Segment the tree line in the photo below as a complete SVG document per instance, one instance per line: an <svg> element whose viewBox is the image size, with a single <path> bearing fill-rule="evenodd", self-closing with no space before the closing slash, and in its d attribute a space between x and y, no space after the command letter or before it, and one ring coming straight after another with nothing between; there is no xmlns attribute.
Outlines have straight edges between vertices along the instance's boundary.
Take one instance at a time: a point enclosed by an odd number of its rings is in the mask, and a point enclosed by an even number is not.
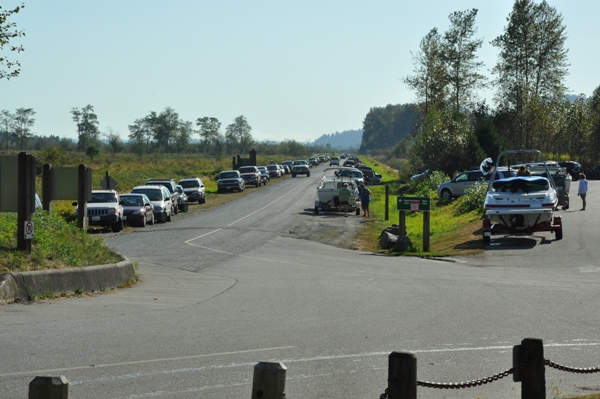
<svg viewBox="0 0 600 399"><path fill-rule="evenodd" d="M363 121L364 135L360 150L385 149L392 156L410 158L415 168L423 166L444 171L449 174L477 165L486 157L495 158L502 149L537 149L556 158L570 158L590 167L599 162L600 146L600 85L596 88L590 98L581 95L573 101L568 98L565 80L569 68L566 29L562 15L544 0L537 3L532 0L516 0L508 17L504 31L490 42L498 51L497 63L491 69L493 78L489 80L480 72L484 65L476 56L484 41L476 36L477 9L453 12L449 16L449 28L444 33L433 27L420 41L418 51L412 55L414 68L412 75L404 77L403 82L417 95L417 103L371 109ZM495 89L494 98L495 108L478 99L477 92L491 85Z"/></svg>

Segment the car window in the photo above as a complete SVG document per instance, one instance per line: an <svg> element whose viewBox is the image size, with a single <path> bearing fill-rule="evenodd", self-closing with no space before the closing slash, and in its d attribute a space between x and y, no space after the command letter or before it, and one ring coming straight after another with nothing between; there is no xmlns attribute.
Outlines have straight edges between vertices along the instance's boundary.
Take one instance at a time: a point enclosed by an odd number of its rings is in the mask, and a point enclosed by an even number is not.
<svg viewBox="0 0 600 399"><path fill-rule="evenodd" d="M455 179L456 182L464 182L468 180L468 174L466 173L460 173Z"/></svg>
<svg viewBox="0 0 600 399"><path fill-rule="evenodd" d="M474 172L468 172L468 180L471 181L477 181L482 179L483 177L483 173L480 171L476 171Z"/></svg>
<svg viewBox="0 0 600 399"><path fill-rule="evenodd" d="M254 167L241 167L240 169L239 167L239 172L242 173L256 173L256 168Z"/></svg>
<svg viewBox="0 0 600 399"><path fill-rule="evenodd" d="M234 172L223 172L219 175L218 179L224 179L237 178L238 176L238 174Z"/></svg>
<svg viewBox="0 0 600 399"><path fill-rule="evenodd" d="M190 180L188 181L180 181L179 184L180 185L184 188L194 188L199 187L200 183L196 180Z"/></svg>
<svg viewBox="0 0 600 399"><path fill-rule="evenodd" d="M152 201L158 201L162 200L161 191L162 190L152 189L135 189L131 191L133 192L131 193L139 193L144 194Z"/></svg>
<svg viewBox="0 0 600 399"><path fill-rule="evenodd" d="M113 193L92 193L92 199L87 203L94 203L113 202L118 202L115 194Z"/></svg>

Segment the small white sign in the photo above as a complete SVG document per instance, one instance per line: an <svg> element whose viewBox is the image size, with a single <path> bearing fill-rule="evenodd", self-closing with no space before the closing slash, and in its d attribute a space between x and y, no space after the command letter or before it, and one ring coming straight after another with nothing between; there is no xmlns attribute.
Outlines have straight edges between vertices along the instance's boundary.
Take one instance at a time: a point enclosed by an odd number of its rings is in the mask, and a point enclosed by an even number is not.
<svg viewBox="0 0 600 399"><path fill-rule="evenodd" d="M24 238L26 240L32 240L34 237L34 225L33 221L25 221Z"/></svg>

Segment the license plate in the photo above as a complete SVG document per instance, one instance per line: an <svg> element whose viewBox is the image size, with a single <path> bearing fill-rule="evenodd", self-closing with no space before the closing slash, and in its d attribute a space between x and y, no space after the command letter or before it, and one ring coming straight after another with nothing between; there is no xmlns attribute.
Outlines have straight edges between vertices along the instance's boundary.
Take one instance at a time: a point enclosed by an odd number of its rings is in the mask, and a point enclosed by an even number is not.
<svg viewBox="0 0 600 399"><path fill-rule="evenodd" d="M101 217L100 219L100 216L92 216L92 221L100 221Z"/></svg>

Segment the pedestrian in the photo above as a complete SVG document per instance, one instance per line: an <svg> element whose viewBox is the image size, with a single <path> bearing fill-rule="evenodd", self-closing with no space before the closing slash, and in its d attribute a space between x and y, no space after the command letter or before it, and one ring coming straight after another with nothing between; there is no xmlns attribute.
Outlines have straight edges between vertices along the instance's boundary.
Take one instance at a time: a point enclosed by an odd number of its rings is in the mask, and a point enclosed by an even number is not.
<svg viewBox="0 0 600 399"><path fill-rule="evenodd" d="M369 189L364 186L364 184L361 184L360 189L360 193L361 207L363 211L363 217L370 217L369 205L370 201L370 195L371 193Z"/></svg>
<svg viewBox="0 0 600 399"><path fill-rule="evenodd" d="M586 206L586 197L588 189L588 182L586 178L585 174L581 173L580 176L579 186L578 191L578 196L580 196L582 200L583 204L582 211L585 210Z"/></svg>
<svg viewBox="0 0 600 399"><path fill-rule="evenodd" d="M338 196L339 196L340 206L340 208L338 208L338 215L341 207L344 209L344 216L347 216L346 212L347 213L349 205L350 191L348 188L348 183L344 183L342 188L340 188Z"/></svg>

